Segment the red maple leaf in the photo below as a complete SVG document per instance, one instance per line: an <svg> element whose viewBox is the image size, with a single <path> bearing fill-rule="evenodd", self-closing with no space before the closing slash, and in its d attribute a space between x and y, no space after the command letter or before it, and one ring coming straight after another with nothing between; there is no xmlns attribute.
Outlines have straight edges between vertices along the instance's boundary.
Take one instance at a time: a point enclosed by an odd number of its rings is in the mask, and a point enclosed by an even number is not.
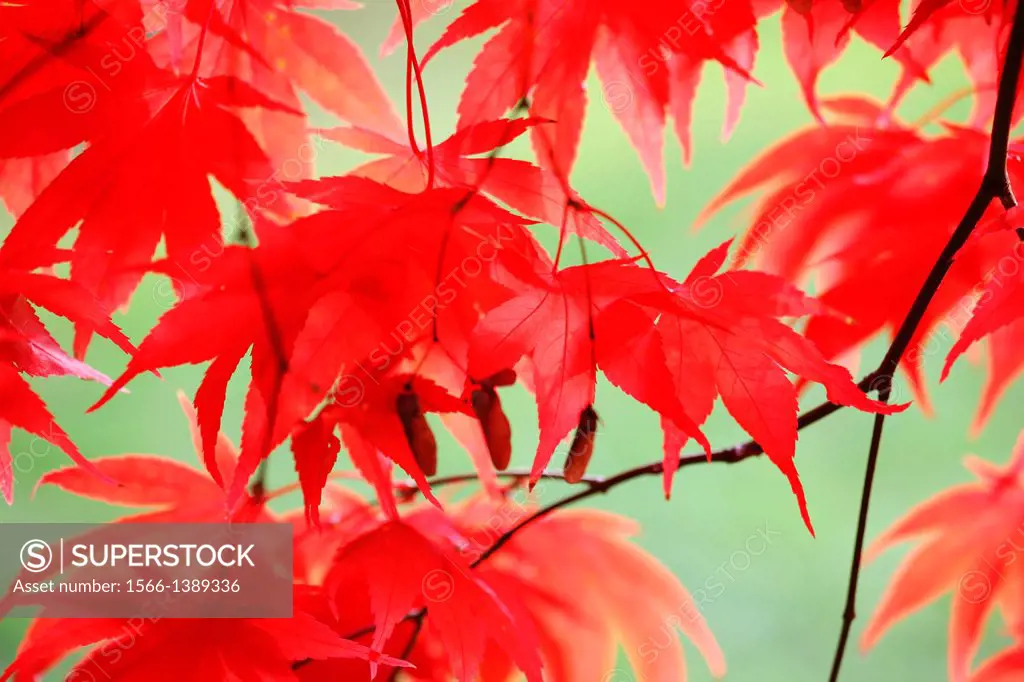
<svg viewBox="0 0 1024 682"><path fill-rule="evenodd" d="M540 439L530 478L535 484L559 444L580 421L584 410L595 403L597 365L607 363L612 367L612 380L630 394L666 415L679 429L699 439L709 450L706 440L673 394L663 358L659 368L656 348L641 372L630 366L617 373L624 345L621 335L644 330L639 307L614 304L632 293L656 298L666 293L655 272L614 261L593 266L569 268L547 275L541 273L521 288L519 295L487 313L475 328L469 356L469 373L474 376L491 376L515 366L525 357L530 358L530 376L538 402L540 422ZM663 303L669 314L700 315L683 306L675 307L666 295Z"/></svg>
<svg viewBox="0 0 1024 682"><path fill-rule="evenodd" d="M823 313L822 307L778 278L761 273L731 271L718 274L729 248L729 241L707 255L681 285L658 273L625 261L611 261L538 274L519 285L517 296L485 314L475 330L469 356L469 373L474 376L490 376L527 358L539 412L540 440L530 479L537 482L560 441L576 426L577 440L569 455L576 454L579 438L584 435L587 448L578 451L589 459L593 444L596 373L599 366L611 382L661 415L665 432L665 487L667 495L681 447L693 436L710 452L710 446L697 427L707 419L718 396L744 429L755 438L790 481L806 524L811 527L804 495L793 461L797 431L797 393L786 371L825 386L831 401L869 411L899 411L907 406L889 408L867 398L854 384L848 371L827 362L813 345L779 320Z"/></svg>
<svg viewBox="0 0 1024 682"><path fill-rule="evenodd" d="M575 162L587 97L584 87L592 58L603 81L607 103L637 149L659 205L665 200L663 138L667 111L674 115L678 137L685 150L689 148L689 123L692 102L705 62L718 61L742 80L732 80L730 112L738 112L753 55L755 16L749 4L741 2L717 3L713 11L694 11L693 5L649 4L540 0L478 0L457 17L424 57L424 62L443 49L497 27L499 31L476 57L459 105L459 128L499 118L527 97L530 115L555 121L555 127L536 127L531 135L542 165L566 182Z"/></svg>
<svg viewBox="0 0 1024 682"><path fill-rule="evenodd" d="M416 665L415 677L426 679L458 678L466 662L452 644L452 631L469 621L451 621L446 614L478 598L473 582L488 589L503 605L507 616L537 633L536 652L543 661L544 679L553 682L588 682L615 668L616 652L623 645L634 670L650 679L685 680L685 662L676 629L693 641L715 675L725 672L722 654L690 595L672 574L630 540L637 530L635 524L618 515L592 511L569 511L537 520L483 564L469 568L502 533L534 511L533 503L512 494L504 499L478 495L447 507L446 515L422 504L404 509L402 526L396 527L356 494L337 488L324 508L324 526L312 530L297 513L297 578L317 585L325 578L338 589L335 630L358 634L357 641L371 644L379 640L377 629L366 627L382 616L378 601L382 594L412 595L412 605L394 604L395 633L381 640L386 653L408 651L407 659ZM516 674L519 664L506 642L485 644L479 664L480 682L503 682ZM300 667L301 680L357 679L369 673L366 661L322 661ZM424 557L395 563L388 552L389 573L379 576L379 564L354 567L342 557L367 557L372 544L382 552L389 536L403 557L422 552ZM421 630L411 649L407 647L413 624L406 609L427 607ZM398 549L411 534L416 539L410 548ZM450 605L461 596L467 601Z"/></svg>
<svg viewBox="0 0 1024 682"><path fill-rule="evenodd" d="M5 204L8 211L16 218L20 216L36 198L45 186L49 184L67 164L69 157L68 152L56 152L56 153L25 159L14 159L0 160L0 200Z"/></svg>
<svg viewBox="0 0 1024 682"><path fill-rule="evenodd" d="M542 164L566 179L573 165L586 102L583 86L593 57L604 87L604 101L630 137L649 176L657 204L664 204L665 181L662 143L667 111L673 117L686 162L689 158L691 109L705 62L715 60L725 66L729 100L723 132L727 137L739 119L759 43L756 22L783 7L784 50L812 113L821 120L816 89L819 74L842 54L854 32L901 63L904 76L893 96L898 99L914 82L929 78L920 61L898 42L900 23L897 0L790 2L727 2L698 0L677 5L632 7L621 3L554 3L525 0L512 3L478 0L454 20L423 60L427 61L438 51L493 28L500 29L479 54L465 86L459 108L460 128L499 116L530 95L530 114L555 120L555 131L535 130L533 140ZM431 14L426 3L412 10L413 26ZM398 42L398 21L382 49L389 52ZM953 47L944 43L941 55Z"/></svg>
<svg viewBox="0 0 1024 682"><path fill-rule="evenodd" d="M294 574L297 582L313 585L322 585L324 577L331 569L338 551L349 542L378 526L382 520L382 500L368 501L353 489L329 482L322 490L320 526L310 524L305 509L284 514L281 520L291 522L294 528ZM356 631L365 627L371 620L371 612L367 601L365 615L355 607L338 614L340 632Z"/></svg>
<svg viewBox="0 0 1024 682"><path fill-rule="evenodd" d="M993 2L989 0L964 0L958 3L947 0L922 0L917 4L911 19L895 45L910 49L916 62L924 68L930 68L953 51L962 60L972 82L975 105L970 120L970 126L977 128L985 127L993 115L996 101L996 87L1004 60L1007 33L1017 2ZM895 86L893 93L893 104L898 103L915 82L906 74Z"/></svg>
<svg viewBox="0 0 1024 682"><path fill-rule="evenodd" d="M148 510L116 518L112 524L181 523L265 523L274 521L276 517L266 508L263 496L244 494L237 504L229 506L222 481L231 479L238 460L237 450L226 436L219 434L210 472L188 466L170 458L143 454L132 454L94 458L86 462L87 467L77 466L50 471L40 478L37 487L53 486L67 492L114 506ZM105 525L87 531L78 539L95 543L122 541L124 532L115 526ZM179 401L188 420L196 455L201 456L201 438L195 410L184 394L179 393ZM31 595L12 592L0 601L0 615L25 597L31 606ZM105 579L100 567L88 566L75 573L80 580ZM25 581L42 579L54 574L58 567L54 565L40 574L22 570L18 578ZM132 565L124 565L121 577L127 580L138 576Z"/></svg>
<svg viewBox="0 0 1024 682"><path fill-rule="evenodd" d="M358 4L344 1L296 2L289 0L230 0L211 4L210 0L187 0L185 15L195 26L192 32L199 33L207 23L222 42L212 41L207 49L217 54L217 62L211 65L215 73L240 76L273 99L283 95L289 101L295 100L295 90L302 90L320 105L343 120L383 134L398 134L405 130L390 102L358 46L329 22L301 10L350 10L359 8Z"/></svg>
<svg viewBox="0 0 1024 682"><path fill-rule="evenodd" d="M977 411L971 426L971 433L976 436L981 433L1007 389L1019 378L1024 370L1024 353L1021 348L1024 343L1024 321L1016 320L987 333L986 380L981 395ZM976 323L973 318L967 323L972 332L977 331L981 325L981 319ZM956 343L964 346L966 340L961 331L961 340ZM991 292L992 286L983 291L983 296ZM1015 286L1012 282L1006 286ZM947 357L947 365L951 362Z"/></svg>
<svg viewBox="0 0 1024 682"><path fill-rule="evenodd" d="M246 403L247 420L243 427L241 461L224 482L229 491L228 506L234 506L244 493L245 486L269 447L267 419L283 423L287 418L276 419L265 400L278 401L285 371L276 356L281 343L292 343L308 310L302 303L304 293L315 279L316 274L294 264L303 262L300 255L268 246L252 249L229 247L210 267L206 286L168 311L142 343L123 374L93 409L113 397L118 389L139 374L160 367L213 360L195 396L204 461L213 476L217 477L214 452L228 383L249 347L253 345L253 379ZM290 402L280 400L284 413L291 417ZM275 271L284 274L279 278L271 276ZM303 412L294 421L307 416ZM291 233L280 235L287 240ZM278 261L284 255L292 258Z"/></svg>
<svg viewBox="0 0 1024 682"><path fill-rule="evenodd" d="M361 401L354 405L335 404L322 414L331 426L340 425L343 440L354 463L366 479L373 484L379 495L381 504L391 517L396 518L390 468L381 463L377 453L381 453L404 470L431 501L438 503L431 491L426 477L436 475L437 459L437 444L424 418L425 413L470 413L468 405L433 382L414 375L393 375L370 385Z"/></svg>
<svg viewBox="0 0 1024 682"><path fill-rule="evenodd" d="M899 543L914 540L919 542L903 560L864 631L861 645L866 649L871 647L898 621L948 592L952 594L948 663L951 680L961 680L965 678L982 637L987 619L996 606L1014 627L1024 625L1024 610L1020 601L1024 578L1017 544L1024 515L1024 437L1023 433L1015 446L1010 463L1001 468L975 457L966 458L965 465L980 480L951 488L919 505L879 537L868 550L864 561L869 561L885 550Z"/></svg>
<svg viewBox="0 0 1024 682"><path fill-rule="evenodd" d="M537 521L484 564L475 569L487 583L500 585L515 596L536 627L548 682L583 682L600 678L616 667L618 649L624 650L637 680L687 680L684 652L675 632L681 631L697 648L715 677L725 674L725 660L694 599L671 572L630 540L638 531L636 524L615 514L590 510L569 510ZM451 512L470 541L470 556L494 542L497 535L531 511L528 505L477 498ZM494 651L492 658L502 660L501 652Z"/></svg>
<svg viewBox="0 0 1024 682"><path fill-rule="evenodd" d="M381 653L371 648L369 656L362 658L305 659L293 665L295 677L302 682L335 682L339 680L371 680L371 666L376 666L380 671L376 679L385 679L394 672L398 661L407 662L410 667L405 668L406 677L424 680L451 679L450 672L446 678L447 669L443 652L425 652L423 646L416 646L409 650L413 637L422 637L413 621L404 621L397 624L392 635L383 646ZM366 626L373 621L370 597L361 591L354 590L339 598L337 607L326 600L313 615L321 622L328 624L335 632L344 633L354 641L367 646L371 644L372 634L365 634Z"/></svg>

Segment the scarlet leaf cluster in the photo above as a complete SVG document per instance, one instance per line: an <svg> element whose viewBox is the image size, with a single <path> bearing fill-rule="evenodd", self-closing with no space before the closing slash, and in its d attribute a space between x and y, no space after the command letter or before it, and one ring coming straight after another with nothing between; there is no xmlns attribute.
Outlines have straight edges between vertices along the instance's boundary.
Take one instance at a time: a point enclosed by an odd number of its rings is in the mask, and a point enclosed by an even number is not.
<svg viewBox="0 0 1024 682"><path fill-rule="evenodd" d="M530 681L588 682L605 677L622 645L639 679L685 679L678 629L694 643L715 675L724 672L723 654L678 580L628 539L637 529L617 515L538 508L519 486L557 477L595 494L639 475L660 474L666 498L691 438L714 460L705 424L718 402L787 479L809 531L812 507L794 464L801 388L817 383L831 404L886 416L908 407L884 389L851 378L864 343L914 321L908 353L896 353L919 404L929 409L924 370L937 334L955 330L942 377L973 343L987 344L990 376L975 425L980 429L1024 363L1024 284L1019 255L1024 222L1010 198L1021 182L1020 140L1009 146L1002 206L992 205L933 292L924 289L991 159L989 134L1016 4L921 0L904 23L898 0L686 0L680 3L627 3L610 0L473 0L420 58L413 30L430 16L428 4L397 0L398 17L381 53L406 47L406 121L401 120L356 43L316 13L357 10L346 0L28 0L0 4L0 131L0 175L0 199L17 220L0 248L0 494L13 501L14 473L7 446L15 426L60 446L77 466L47 473L40 483L134 511L130 523L279 521L295 527L294 616L282 620L155 622L141 645L103 669L111 680L197 679L336 680L405 672L420 679L500 682L520 672ZM641 158L657 204L665 203L664 133L670 119L689 162L691 109L705 65L720 64L728 87L725 134L736 126L754 70L764 18L780 12L787 58L816 123L765 151L708 204L704 218L750 194L760 194L749 229L699 258L685 276L662 271L628 228L573 189L571 179L589 102L585 85L593 61L609 106ZM993 574L979 562L999 548L1019 515L1021 446L1007 472L975 463L981 483L947 492L914 512L878 543L931 533L900 571L863 639L868 647L899 618L957 584L949 659L952 680L999 682L1020 674L1020 644L973 671L982 625L997 605L1020 640L1017 573ZM85 459L26 379L71 375L107 385L96 410L147 372L205 363L200 388L184 401L201 470L148 454ZM2 679L32 680L78 648L90 648L77 671L105 662L104 650L132 636L121 619L44 620L36 621ZM661 461L608 480L587 476L592 464L614 460L601 446L602 431L618 417L602 409L603 380L658 415L665 439ZM887 102L817 96L817 81L854 35L896 60L901 73ZM959 54L971 77L974 111L965 125L942 121L942 110L913 122L896 115L901 100L950 51ZM487 33L460 95L455 131L435 141L422 72L444 50ZM112 322L149 273L172 280L177 299L136 348ZM539 443L528 472L507 474L522 425L510 422L502 402L517 385L535 396ZM445 496L436 471L453 456L438 446L439 423L466 449L482 489L468 499ZM316 174L313 136L374 157L341 176ZM249 376L239 447L221 433L228 384L239 370ZM83 362L97 334L131 355L121 375L112 380ZM286 442L294 459L297 485L267 492L261 472L268 457ZM376 491L372 502L329 482L341 457ZM39 311L66 318L76 331L70 355L58 345ZM303 96L339 119L341 125L311 130ZM266 504L295 488L303 508L280 516ZM528 135L536 161L504 157L505 146ZM958 575L983 577L989 592L975 602ZM651 658L642 653L667 622L674 637ZM932 297L917 321L913 311L924 293ZM580 264L566 265L568 248L579 248ZM218 204L219 186L233 208Z"/></svg>

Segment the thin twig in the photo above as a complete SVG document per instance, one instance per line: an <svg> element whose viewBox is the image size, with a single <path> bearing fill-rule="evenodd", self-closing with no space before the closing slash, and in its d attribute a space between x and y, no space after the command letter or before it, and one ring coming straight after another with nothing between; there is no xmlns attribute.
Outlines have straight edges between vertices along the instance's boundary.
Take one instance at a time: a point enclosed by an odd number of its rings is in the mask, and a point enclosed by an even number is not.
<svg viewBox="0 0 1024 682"><path fill-rule="evenodd" d="M991 136L987 167L979 188L964 216L935 263L883 359L876 374L890 379L881 383L878 400L887 404L891 393L891 379L920 325L930 304L959 251L966 243L994 199L998 199L1006 209L1016 206L1006 166L1013 110L1017 95L1024 52L1024 3L1017 4L1002 73L999 82L997 101ZM852 624L856 616L855 608L861 562L872 489L886 415L878 414L875 419L865 473L846 600L842 617L842 625L828 682L838 680Z"/></svg>
<svg viewBox="0 0 1024 682"><path fill-rule="evenodd" d="M480 477L478 473L472 472L429 479L430 488L434 489L447 486L478 481ZM513 486L518 483L528 481L531 474L530 469L509 469L496 473L497 478L509 480ZM394 486L397 492L412 494L420 492L419 487L410 479L395 482ZM543 472L539 477L540 479L557 480L564 480L563 471L552 470ZM597 475L590 475L581 480L585 483L598 483L604 478Z"/></svg>
<svg viewBox="0 0 1024 682"><path fill-rule="evenodd" d="M506 531L469 566L474 568L488 559L504 546L519 532L536 521L559 509L599 494L603 494L623 483L644 477L658 475L664 471L663 461L658 461L628 469L618 474L604 479L588 480L586 489L552 503L539 509ZM743 445L714 453L709 457L703 454L680 457L678 465L682 467L711 462L735 463L763 453L763 449L755 443L751 442Z"/></svg>

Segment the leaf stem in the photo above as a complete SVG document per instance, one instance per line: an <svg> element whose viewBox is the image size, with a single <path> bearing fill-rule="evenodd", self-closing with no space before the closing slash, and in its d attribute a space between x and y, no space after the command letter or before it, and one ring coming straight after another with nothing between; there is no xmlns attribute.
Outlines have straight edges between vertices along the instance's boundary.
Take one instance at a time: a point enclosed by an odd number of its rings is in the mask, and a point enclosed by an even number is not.
<svg viewBox="0 0 1024 682"><path fill-rule="evenodd" d="M417 87L423 121L426 146L427 168L428 175L427 182L427 189L433 189L435 182L435 168L434 151L427 99L422 74L422 70L414 46L414 31L413 20L409 0L396 0L407 41L407 59L406 92L407 118L409 129L410 142L415 154L419 155L412 122L412 78L414 74Z"/></svg>

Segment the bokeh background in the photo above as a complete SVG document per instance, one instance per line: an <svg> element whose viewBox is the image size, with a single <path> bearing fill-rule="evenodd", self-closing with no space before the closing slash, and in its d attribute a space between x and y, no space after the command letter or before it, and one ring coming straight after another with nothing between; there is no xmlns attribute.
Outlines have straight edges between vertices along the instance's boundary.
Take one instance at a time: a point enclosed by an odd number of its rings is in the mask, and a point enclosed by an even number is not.
<svg viewBox="0 0 1024 682"><path fill-rule="evenodd" d="M692 591L709 590L701 609L725 652L731 681L762 682L826 679L839 628L871 421L868 415L844 410L800 434L798 458L818 536L813 540L804 528L786 481L766 460L687 468L678 475L672 502L663 500L659 478L636 480L590 503L637 519L644 529L636 541L664 562ZM730 141L721 138L725 91L719 67L709 65L694 108L692 165L684 168L676 139L667 140L668 200L663 210L656 207L638 159L603 101L601 85L592 74L583 143L572 183L584 197L621 220L642 240L661 269L682 277L701 255L746 225L742 204L725 210L698 233L691 228L697 213L739 169L778 138L813 123L784 59L778 17L763 23L756 75L765 87L752 87L739 124ZM931 417L914 408L888 422L869 523L870 539L916 503L969 477L961 465L962 455L972 452L997 462L1005 461L1021 427L1014 407L1024 399L1024 385L1011 389L980 438L967 436L984 376L980 367L961 364L941 387L937 375L950 342L940 339L924 364L935 408ZM194 393L204 367L189 367L136 378L129 390L96 413L84 413L101 393L101 386L72 379L37 380L34 385L84 453L89 457L125 453L156 453L192 463L196 461L175 392ZM846 682L897 682L945 679L949 599L945 598L897 626L869 655L862 655L852 641L843 677ZM48 489L33 490L43 472L70 464L57 448L16 431L11 446L16 469L16 500L13 508L0 507L0 522L104 521L121 511ZM661 457L661 436L656 416L602 383L597 408L604 421L591 471L606 474ZM396 103L404 100L404 53L381 59L377 51L396 13L389 0L372 0L360 11L322 13L361 45ZM823 76L820 90L827 95L861 92L883 99L897 77L897 67L856 38L840 62ZM455 106L479 40L441 54L425 71L435 140L453 132ZM115 319L136 342L174 301L167 281L150 277L138 291L129 310ZM961 64L951 56L932 71L934 84L916 89L901 111L911 120L967 84ZM514 465L528 465L536 445L536 412L530 396L519 389L502 396L514 427ZM903 552L888 553L863 572L856 639ZM315 161L322 175L338 174L361 162L361 155L324 142ZM742 442L746 437L721 409L714 414L706 430L716 448ZM242 371L230 389L225 420L227 433L237 439L246 378ZM108 344L96 342L87 360L109 375L120 373L127 359ZM0 621L0 664L12 659L27 621ZM441 474L470 471L469 458L448 440L443 440ZM271 487L295 480L291 457L283 450L273 457L269 480ZM419 30L417 42L425 48L466 1L462 0ZM697 682L713 679L689 644L690 679ZM863 366L874 366L888 341L877 340L865 349ZM1002 641L995 625L981 653L993 652ZM315 125L334 125L335 121L311 104ZM965 120L970 105L964 102L949 111L953 120ZM565 488L559 483L545 487L546 496L563 496ZM528 156L526 144L509 146L508 155ZM896 399L910 399L904 381L898 381ZM62 343L71 340L66 327L56 324ZM808 406L823 398L814 390L804 398ZM67 664L46 679L59 680ZM5 234L11 217L0 216Z"/></svg>

